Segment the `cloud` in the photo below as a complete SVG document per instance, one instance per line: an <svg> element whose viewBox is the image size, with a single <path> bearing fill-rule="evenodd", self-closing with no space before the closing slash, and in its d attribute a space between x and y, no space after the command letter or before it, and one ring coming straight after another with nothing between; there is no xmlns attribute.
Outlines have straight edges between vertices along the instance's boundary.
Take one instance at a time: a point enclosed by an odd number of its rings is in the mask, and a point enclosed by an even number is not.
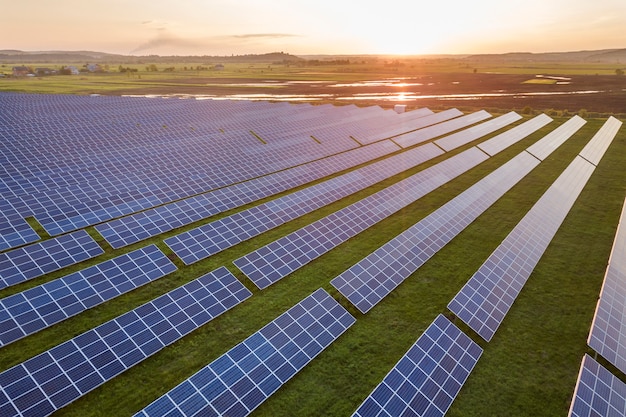
<svg viewBox="0 0 626 417"><path fill-rule="evenodd" d="M201 47L204 43L198 40L182 38L171 33L165 28L161 27L156 29L156 36L141 44L129 52L132 55L140 52L152 50L165 47L169 48L184 49Z"/></svg>

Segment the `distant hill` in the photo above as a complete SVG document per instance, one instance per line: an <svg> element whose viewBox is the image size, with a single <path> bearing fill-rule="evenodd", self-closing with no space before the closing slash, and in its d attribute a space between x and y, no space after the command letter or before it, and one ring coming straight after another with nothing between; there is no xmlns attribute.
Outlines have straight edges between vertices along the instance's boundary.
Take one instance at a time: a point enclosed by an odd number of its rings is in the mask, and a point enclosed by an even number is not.
<svg viewBox="0 0 626 417"><path fill-rule="evenodd" d="M56 63L60 64L77 63L125 63L164 63L173 62L180 63L189 62L196 63L200 62L215 63L255 63L294 62L303 59L287 53L277 52L262 54L233 55L229 56L167 56L151 55L143 56L121 55L90 51L31 51L9 50L0 50L0 63L26 64L35 63Z"/></svg>
<svg viewBox="0 0 626 417"><path fill-rule="evenodd" d="M558 52L544 53L517 52L501 54L489 54L467 55L466 59L474 61L486 61L527 62L531 61L552 62L584 62L615 63L626 62L626 48L622 49L589 50L585 51Z"/></svg>

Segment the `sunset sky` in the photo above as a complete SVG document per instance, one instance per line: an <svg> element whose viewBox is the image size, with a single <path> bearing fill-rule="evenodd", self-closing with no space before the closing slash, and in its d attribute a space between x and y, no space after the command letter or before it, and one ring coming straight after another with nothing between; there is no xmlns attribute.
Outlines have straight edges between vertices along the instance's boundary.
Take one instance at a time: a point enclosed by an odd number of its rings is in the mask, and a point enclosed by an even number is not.
<svg viewBox="0 0 626 417"><path fill-rule="evenodd" d="M572 51L589 49L626 48L626 0L476 0L472 1L462 0L401 0L381 2L342 0L94 0L21 0L4 2L0 11L0 49L15 49L28 51L49 50L86 50L137 55L224 55L262 53L280 51L296 55L315 54L432 54Z"/></svg>

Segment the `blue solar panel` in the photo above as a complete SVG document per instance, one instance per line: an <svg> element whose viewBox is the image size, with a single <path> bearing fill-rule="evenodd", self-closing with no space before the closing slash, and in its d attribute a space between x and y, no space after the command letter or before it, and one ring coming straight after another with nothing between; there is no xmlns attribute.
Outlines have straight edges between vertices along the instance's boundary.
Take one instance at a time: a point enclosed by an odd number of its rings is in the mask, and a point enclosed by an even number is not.
<svg viewBox="0 0 626 417"><path fill-rule="evenodd" d="M487 112L482 110L477 112L423 128L394 138L394 141L404 148L418 144L452 132L459 129L464 128L480 121L490 118L492 116Z"/></svg>
<svg viewBox="0 0 626 417"><path fill-rule="evenodd" d="M450 241L528 173L539 164L538 160L527 153L523 152L444 205L428 216L402 233L332 280L331 284L362 312L367 312Z"/></svg>
<svg viewBox="0 0 626 417"><path fill-rule="evenodd" d="M94 257L104 253L103 249L99 246L87 232L83 230L31 245L0 254L0 289L28 280L32 279Z"/></svg>
<svg viewBox="0 0 626 417"><path fill-rule="evenodd" d="M172 203L96 226L96 230L115 248L119 248L222 212L278 193L377 158L398 150L398 146L389 141L385 141L362 147L265 176L219 189L211 192Z"/></svg>
<svg viewBox="0 0 626 417"><path fill-rule="evenodd" d="M2 417L25 416L47 416L114 377L248 298L251 294L227 269L222 267L165 294L152 301L84 333L5 371L0 374L0 408L3 412Z"/></svg>
<svg viewBox="0 0 626 417"><path fill-rule="evenodd" d="M599 301L597 306L588 341L589 346L599 353L611 363L623 372L626 372L626 313L626 200L625 200L609 260Z"/></svg>
<svg viewBox="0 0 626 417"><path fill-rule="evenodd" d="M441 150L431 143L426 145L400 153L331 179L249 209L204 225L165 240L166 244L187 264L191 264L257 235L340 199L442 154Z"/></svg>
<svg viewBox="0 0 626 417"><path fill-rule="evenodd" d="M448 320L443 315L439 315L381 382L365 400L353 415L355 417L365 417L444 416L475 366L482 353L482 349Z"/></svg>
<svg viewBox="0 0 626 417"><path fill-rule="evenodd" d="M618 417L626 415L626 384L620 380L609 371L588 355L585 355L582 362L573 398L568 415L570 417Z"/></svg>
<svg viewBox="0 0 626 417"><path fill-rule="evenodd" d="M239 268L262 290L302 266L332 249L371 226L410 204L436 188L474 167L488 158L483 152L474 147L397 183L267 245L234 261L235 265Z"/></svg>
<svg viewBox="0 0 626 417"><path fill-rule="evenodd" d="M579 156L577 156L485 262L453 299L447 307L486 340L490 341L514 302L535 267L595 169L594 165Z"/></svg>
<svg viewBox="0 0 626 417"><path fill-rule="evenodd" d="M493 119L489 120L461 131L444 137L435 141L435 143L443 149L447 151L454 149L495 131L504 127L522 118L520 115L514 112L510 112Z"/></svg>
<svg viewBox="0 0 626 417"><path fill-rule="evenodd" d="M0 251L16 247L25 244L34 242L40 239L40 237L24 219L10 220L0 215Z"/></svg>
<svg viewBox="0 0 626 417"><path fill-rule="evenodd" d="M249 414L319 354L354 323L355 319L323 289L319 289L223 355L136 414L136 417L179 416L234 416L243 417Z"/></svg>
<svg viewBox="0 0 626 417"><path fill-rule="evenodd" d="M176 270L176 267L155 245L151 245L120 256L61 278L10 296L0 300L0 347L5 345L57 323L67 318L147 283L160 278Z"/></svg>

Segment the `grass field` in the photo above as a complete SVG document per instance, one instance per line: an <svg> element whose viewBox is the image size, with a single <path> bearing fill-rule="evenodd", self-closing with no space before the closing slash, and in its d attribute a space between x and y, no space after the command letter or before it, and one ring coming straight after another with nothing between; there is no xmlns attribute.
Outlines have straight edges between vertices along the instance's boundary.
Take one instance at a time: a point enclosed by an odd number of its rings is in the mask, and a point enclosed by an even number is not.
<svg viewBox="0 0 626 417"><path fill-rule="evenodd" d="M357 318L356 324L255 411L253 416L349 416L439 313L448 314L445 306L602 125L604 119L590 119L585 126L371 311L363 316L329 284L331 279L522 151L567 119L562 118L383 221L262 292L232 265L232 260L439 161L443 156L190 266L183 265L163 242L164 238L198 225L198 223L119 250L112 250L92 228L87 229L106 250L106 254L71 268L1 291L3 297L154 242L179 266L177 272L1 349L0 370L4 370L220 266L226 266L255 294L248 300L55 414L59 416L130 416L320 287L328 291ZM621 129L492 341L486 344L457 319L456 323L484 348L484 354L447 415L451 416L566 416L583 353L590 352L586 341L626 190L626 129ZM211 220L228 215L242 208L215 216ZM110 74L96 79L106 82ZM455 155L467 147L449 153Z"/></svg>

